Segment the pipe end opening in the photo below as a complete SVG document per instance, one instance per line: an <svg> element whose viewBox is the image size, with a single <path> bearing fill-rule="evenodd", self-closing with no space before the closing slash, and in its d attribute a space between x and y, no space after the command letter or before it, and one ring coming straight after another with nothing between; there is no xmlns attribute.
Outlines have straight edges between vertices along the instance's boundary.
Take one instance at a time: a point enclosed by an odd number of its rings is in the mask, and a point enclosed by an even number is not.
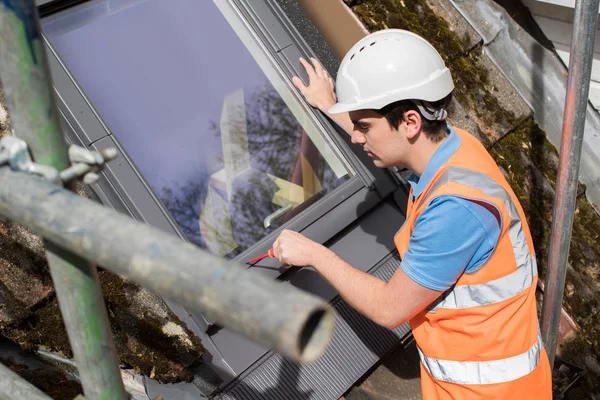
<svg viewBox="0 0 600 400"><path fill-rule="evenodd" d="M312 362L319 358L324 352L332 337L334 325L334 315L333 310L329 307L320 307L312 311L302 329L298 342L298 353L302 362Z"/></svg>

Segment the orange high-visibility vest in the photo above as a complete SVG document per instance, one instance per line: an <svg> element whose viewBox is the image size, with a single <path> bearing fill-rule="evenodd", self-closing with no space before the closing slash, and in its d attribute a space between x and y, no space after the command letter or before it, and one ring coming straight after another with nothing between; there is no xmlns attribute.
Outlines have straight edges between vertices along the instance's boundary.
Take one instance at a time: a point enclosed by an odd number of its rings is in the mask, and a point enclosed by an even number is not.
<svg viewBox="0 0 600 400"><path fill-rule="evenodd" d="M419 351L421 362L421 380L424 399L551 399L551 373L548 360L539 333L535 294L537 281L537 268L532 238L522 209L515 195L496 164L481 143L464 130L455 129L461 140L459 148L439 169L420 197L412 201L412 189L409 198L407 218L394 240L401 258L407 251L416 220L435 197L446 195L457 196L477 202L492 211L500 221L501 233L493 253L483 267L472 273L463 273L454 285L425 310L414 317L410 323Z"/></svg>

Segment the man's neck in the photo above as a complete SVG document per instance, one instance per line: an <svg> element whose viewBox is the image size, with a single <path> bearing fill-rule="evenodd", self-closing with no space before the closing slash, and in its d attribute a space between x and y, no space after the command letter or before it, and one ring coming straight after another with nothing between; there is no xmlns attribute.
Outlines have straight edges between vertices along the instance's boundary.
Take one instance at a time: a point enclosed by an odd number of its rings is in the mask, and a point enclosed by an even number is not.
<svg viewBox="0 0 600 400"><path fill-rule="evenodd" d="M424 136L423 139L414 144L415 146L413 154L414 155L412 168L409 168L416 176L421 177L431 159L437 150L448 137L448 136L438 142L434 143L428 138Z"/></svg>

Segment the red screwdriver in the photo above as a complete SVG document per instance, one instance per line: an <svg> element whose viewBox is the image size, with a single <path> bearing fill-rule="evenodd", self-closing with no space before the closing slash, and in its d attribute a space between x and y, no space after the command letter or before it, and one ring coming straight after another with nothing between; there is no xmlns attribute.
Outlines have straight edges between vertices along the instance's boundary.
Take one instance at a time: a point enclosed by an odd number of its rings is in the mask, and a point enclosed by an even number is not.
<svg viewBox="0 0 600 400"><path fill-rule="evenodd" d="M269 249L267 253L264 254L252 259L247 262L249 265L253 265L265 258L269 257L271 258L275 258L273 248Z"/></svg>

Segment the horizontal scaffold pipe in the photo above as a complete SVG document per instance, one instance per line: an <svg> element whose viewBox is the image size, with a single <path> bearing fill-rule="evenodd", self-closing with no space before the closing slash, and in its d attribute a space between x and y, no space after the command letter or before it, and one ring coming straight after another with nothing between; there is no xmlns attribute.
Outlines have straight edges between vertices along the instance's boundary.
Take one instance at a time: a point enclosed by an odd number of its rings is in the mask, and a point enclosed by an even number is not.
<svg viewBox="0 0 600 400"><path fill-rule="evenodd" d="M123 276L168 298L176 301L191 311L202 313L208 318L259 343L270 347L299 362L313 361L321 355L331 338L334 321L334 310L321 299L287 284L275 281L241 266L230 263L176 237L134 220L113 210L79 196L36 176L0 167L0 215L28 227L48 240L106 269Z"/></svg>

